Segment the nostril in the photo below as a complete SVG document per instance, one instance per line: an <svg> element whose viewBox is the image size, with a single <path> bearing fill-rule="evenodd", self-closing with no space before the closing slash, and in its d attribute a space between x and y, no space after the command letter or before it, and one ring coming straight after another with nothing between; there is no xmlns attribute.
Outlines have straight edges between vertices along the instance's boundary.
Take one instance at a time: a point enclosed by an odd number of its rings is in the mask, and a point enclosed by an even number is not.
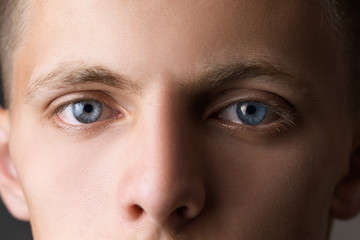
<svg viewBox="0 0 360 240"><path fill-rule="evenodd" d="M176 212L177 216L183 219L187 219L189 214L188 215L189 209L187 206L181 206L183 207L178 207L180 208L176 209Z"/></svg>
<svg viewBox="0 0 360 240"><path fill-rule="evenodd" d="M137 186L131 185L127 186L127 192L121 192L121 195L125 195L124 197L120 198L119 213L123 220L131 222L142 222L150 220L150 221L158 225L171 224L179 225L195 219L201 213L205 203L205 190L202 182L197 179L187 179L179 181L171 181L171 183L165 182L164 184L164 179L157 176L157 174L155 179L151 174L150 176L133 183ZM155 182L152 178L156 180Z"/></svg>
<svg viewBox="0 0 360 240"><path fill-rule="evenodd" d="M182 219L187 220L191 219L197 216L198 214L198 212L194 209L189 208L191 207L185 206L181 206L183 207L179 207L176 211L177 216Z"/></svg>
<svg viewBox="0 0 360 240"><path fill-rule="evenodd" d="M128 211L128 215L131 220L135 220L139 218L140 218L144 211L144 209L140 206L136 204L134 204L134 205L130 207Z"/></svg>

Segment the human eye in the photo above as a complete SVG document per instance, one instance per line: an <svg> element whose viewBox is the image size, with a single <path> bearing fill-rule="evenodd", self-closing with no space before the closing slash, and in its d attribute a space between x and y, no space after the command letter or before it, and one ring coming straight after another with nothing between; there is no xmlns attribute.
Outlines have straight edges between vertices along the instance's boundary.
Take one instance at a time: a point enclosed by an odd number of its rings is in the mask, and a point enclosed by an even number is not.
<svg viewBox="0 0 360 240"><path fill-rule="evenodd" d="M235 103L230 105L221 110L218 114L218 118L236 123L254 126L259 125L268 124L276 120L280 117L276 110L272 107L260 102L254 101L243 101L245 102Z"/></svg>
<svg viewBox="0 0 360 240"><path fill-rule="evenodd" d="M112 108L106 104L100 101L93 99L89 99L85 100L76 100L78 101L68 103L60 108L56 114L57 118L63 123L73 126L77 126L86 124L90 124L110 119L115 119L119 117L120 112Z"/></svg>
<svg viewBox="0 0 360 240"><path fill-rule="evenodd" d="M228 95L226 94L214 105L216 106L210 115L211 119L215 119L222 126L230 130L235 134L240 132L245 133L244 131L256 134L274 135L284 133L289 129L295 126L299 119L296 109L293 105L283 98L275 94L268 92L246 89L236 90Z"/></svg>

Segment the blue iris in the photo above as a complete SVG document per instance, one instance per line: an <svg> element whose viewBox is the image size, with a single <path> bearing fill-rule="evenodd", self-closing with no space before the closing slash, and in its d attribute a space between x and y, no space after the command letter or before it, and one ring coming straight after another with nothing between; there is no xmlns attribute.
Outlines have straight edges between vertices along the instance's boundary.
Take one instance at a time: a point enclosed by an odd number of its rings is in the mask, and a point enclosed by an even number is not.
<svg viewBox="0 0 360 240"><path fill-rule="evenodd" d="M261 103L248 101L249 102L244 102L237 104L236 109L237 115L241 122L248 125L257 125L263 122L263 121L266 117L267 113L267 107Z"/></svg>
<svg viewBox="0 0 360 240"><path fill-rule="evenodd" d="M72 111L74 116L79 122L84 123L92 123L98 120L101 116L103 109L102 103L99 102L94 100L90 100L88 101L81 101L74 103L72 107Z"/></svg>

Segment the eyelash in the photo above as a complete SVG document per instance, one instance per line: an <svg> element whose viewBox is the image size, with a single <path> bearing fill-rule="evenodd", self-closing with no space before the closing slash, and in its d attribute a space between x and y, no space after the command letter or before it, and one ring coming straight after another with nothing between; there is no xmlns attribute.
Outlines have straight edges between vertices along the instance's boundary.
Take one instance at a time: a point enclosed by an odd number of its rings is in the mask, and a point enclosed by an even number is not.
<svg viewBox="0 0 360 240"><path fill-rule="evenodd" d="M298 117L295 110L292 105L283 99L282 104L277 103L280 101L260 99L251 97L252 98L246 98L234 99L228 102L223 103L215 109L211 115L210 113L210 119L214 119L221 122L219 123L224 127L234 132L241 131L247 131L260 133L263 135L269 136L280 135L284 133L288 130L296 126ZM278 116L278 119L266 124L250 125L238 122L236 122L220 118L221 112L224 111L234 105L239 104L245 103L246 102L254 102L259 103L265 106Z"/></svg>
<svg viewBox="0 0 360 240"><path fill-rule="evenodd" d="M111 123L115 123L116 121L124 116L126 111L115 103L106 93L97 93L96 91L92 91L90 94L81 92L80 96L72 97L71 95L65 97L64 96L65 100L54 100L49 106L50 110L48 114L48 118L51 119L55 126L71 134L79 134L83 132L89 133L94 132L100 132L106 128L111 126ZM87 101L96 101L102 104L103 107L106 106L114 111L118 113L116 117L94 122L87 124L83 124L73 125L66 123L60 119L58 115L67 109L66 108L79 102L84 102ZM108 124L101 124L106 121ZM54 105L53 109L50 108Z"/></svg>
<svg viewBox="0 0 360 240"><path fill-rule="evenodd" d="M237 132L246 130L259 132L259 133L272 136L281 134L285 132L296 125L297 116L291 105L285 101L285 104L279 104L278 101L268 100L251 97L246 98L239 98L223 103L215 109L212 114L208 115L210 120L213 119L217 120L224 127ZM72 98L61 104L49 113L49 119L54 119L59 127L66 130L79 133L85 131L94 130L98 129L98 131L112 124L100 124L105 121L110 122L112 120L116 120L124 116L124 111L117 107L110 101L106 101L103 96L99 97L88 97L85 92L82 96ZM86 124L72 125L65 123L57 116L68 107L78 102L82 102L84 101L97 101L119 113L120 117L116 117L112 119L107 119ZM251 125L230 121L225 119L221 119L220 115L221 111L224 111L234 105L243 103L245 102L257 102L269 108L272 112L278 116L278 119L267 124Z"/></svg>

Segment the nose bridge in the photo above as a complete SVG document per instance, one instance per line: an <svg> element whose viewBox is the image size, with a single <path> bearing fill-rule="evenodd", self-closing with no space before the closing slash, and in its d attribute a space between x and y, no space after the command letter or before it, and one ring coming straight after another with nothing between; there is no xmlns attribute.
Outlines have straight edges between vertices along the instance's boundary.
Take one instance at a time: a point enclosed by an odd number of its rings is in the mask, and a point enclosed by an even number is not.
<svg viewBox="0 0 360 240"><path fill-rule="evenodd" d="M182 160L182 138L178 119L174 110L180 106L174 106L174 99L168 99L166 95L162 97L160 93L156 98L151 99L145 110L141 125L144 132L143 141L143 151L139 160L146 168L143 169L142 181L140 183L145 185L142 190L144 195L147 196L152 195L154 202L150 202L151 199L147 198L149 204L157 205L156 204L162 205L169 201L170 193L176 187L175 183L182 179L181 175L183 174L181 168L185 167L186 161ZM148 193L147 191L154 193L155 191L157 195Z"/></svg>
<svg viewBox="0 0 360 240"><path fill-rule="evenodd" d="M201 210L203 206L205 194L200 173L196 159L197 154L189 149L189 141L194 136L189 136L188 133L190 126L184 104L176 98L176 94L172 93L172 89L164 89L159 92L155 92L146 100L137 124L137 137L140 151L135 155L136 167L136 172L132 178L131 187L128 187L129 197L126 203L126 210L125 214L132 215L132 219L137 219L141 216L145 216L158 224L164 224L170 219L187 219L195 217Z"/></svg>
<svg viewBox="0 0 360 240"><path fill-rule="evenodd" d="M187 116L183 102L179 101L176 96L176 93L172 93L171 88L169 89L160 90L158 94L152 94L156 95L147 100L147 104L145 106L141 120L141 126L144 126L146 145L150 148L146 149L151 153L151 157L154 157L156 162L162 162L161 159L165 160L165 163L170 163L175 160L182 151L181 149L186 147L182 145L187 141L183 141L188 137L184 134L187 128Z"/></svg>

